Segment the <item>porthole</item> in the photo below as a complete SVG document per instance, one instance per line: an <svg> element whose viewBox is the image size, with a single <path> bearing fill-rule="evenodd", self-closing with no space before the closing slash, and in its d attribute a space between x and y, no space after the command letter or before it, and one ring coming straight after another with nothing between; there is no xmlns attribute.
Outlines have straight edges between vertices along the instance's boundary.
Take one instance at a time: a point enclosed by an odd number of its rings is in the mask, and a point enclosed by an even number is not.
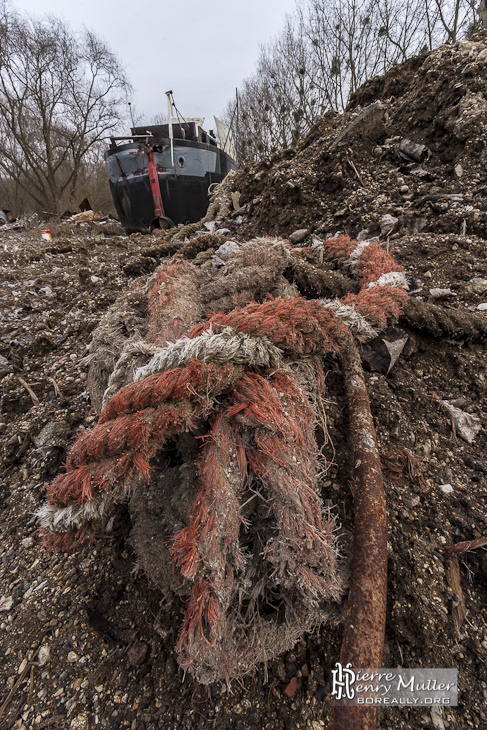
<svg viewBox="0 0 487 730"><path fill-rule="evenodd" d="M181 155L178 159L178 164L180 168L184 168L185 162L185 158L182 156Z"/></svg>

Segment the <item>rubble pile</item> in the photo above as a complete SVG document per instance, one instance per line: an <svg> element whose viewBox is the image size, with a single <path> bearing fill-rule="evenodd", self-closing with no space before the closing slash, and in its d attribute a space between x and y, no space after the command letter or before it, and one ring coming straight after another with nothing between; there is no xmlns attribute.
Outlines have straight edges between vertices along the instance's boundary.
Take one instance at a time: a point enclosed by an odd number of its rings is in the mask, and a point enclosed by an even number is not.
<svg viewBox="0 0 487 730"><path fill-rule="evenodd" d="M345 114L329 112L317 122L297 152L286 150L237 172L235 187L240 193L239 233L244 236L265 232L275 235L287 235L298 228L329 236L344 229L353 237L368 237L376 235L394 240L406 234L453 233L484 236L487 223L486 180L486 144L487 102L485 98L487 62L486 35L482 34L477 40L462 41L454 46L444 46L429 54L413 58L395 67L384 76L372 79L353 95Z"/></svg>
<svg viewBox="0 0 487 730"><path fill-rule="evenodd" d="M257 448L268 436L261 411L252 405L250 381L234 403L226 391L210 391L239 364L218 363L204 393L190 379L191 396L208 419L210 399L227 419L173 434L168 449L148 453L153 477L142 491L134 479L124 499L88 531L93 543L79 553L41 549L36 516L54 482L79 496L89 484L70 481L73 468L89 467L85 456L109 460L127 434L103 434L110 412L139 419L135 437L150 414L143 399L130 412L139 374L157 357L173 367L184 352L201 353L206 323L213 322L209 338L241 325L250 311L254 327L267 325L269 337L281 332L278 321L269 328L270 308L304 302L315 314L322 301L350 327L360 347L385 483L388 527L388 592L384 666L459 667L459 707L432 711L422 708L383 709L379 721L382 728L482 728L486 723L487 674L486 538L487 328L487 37L481 35L410 60L357 90L344 115L330 112L318 121L297 151L287 150L232 174L221 186L214 218L185 233L182 227L155 237L109 235L110 231L59 233L48 243L29 231L0 231L0 500L1 506L0 619L4 682L0 684L1 720L19 729L59 723L59 727L181 727L317 729L330 716L331 667L339 658L344 617L338 603L325 623L297 582L275 582L267 561L276 531L266 479L279 484L292 459L291 435L264 453L279 453L279 462L264 462ZM340 526L334 536L341 554L340 580L346 587L353 530L353 475L340 353L328 350L318 363L271 337L270 344L285 352L295 387L308 396L301 412L317 420L315 435L304 427L308 450L319 448L323 467L313 487L321 511ZM216 633L189 634L204 616L206 629L230 630L217 619L209 621L216 582L238 610L239 634L259 663L252 679L212 683L210 703L205 690L184 678L176 657L190 671L202 661L199 678L207 682L223 675L221 662L213 666ZM225 532L216 554L236 567L232 576L206 552L202 511L212 510L211 490L226 482L229 489L225 526L233 525L236 494L248 524L243 545L253 553L245 574ZM371 320L368 297L398 286L408 283L385 318ZM286 392L274 371L259 388L276 388L286 400L282 418L297 418L297 389ZM234 453L244 453L260 481L236 485ZM268 636L272 626L289 628L280 651L248 638ZM198 586L193 594L169 561L174 554ZM177 397L172 406L175 419L193 417ZM467 541L469 552L448 552L447 547ZM312 574L311 546L299 546ZM146 380L157 377L160 396L166 373L150 372ZM176 365L195 378L195 363ZM197 476L208 484L197 498ZM381 268L373 264L380 250Z"/></svg>

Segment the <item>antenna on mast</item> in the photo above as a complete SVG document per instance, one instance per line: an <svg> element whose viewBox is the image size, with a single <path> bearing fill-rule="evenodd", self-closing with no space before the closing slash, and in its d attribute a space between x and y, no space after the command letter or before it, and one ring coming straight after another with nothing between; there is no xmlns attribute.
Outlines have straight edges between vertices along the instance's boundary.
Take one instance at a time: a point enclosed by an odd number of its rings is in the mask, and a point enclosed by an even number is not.
<svg viewBox="0 0 487 730"><path fill-rule="evenodd" d="M133 114L132 105L130 101L128 101L128 105L129 107L132 124L132 127L135 128L135 123Z"/></svg>

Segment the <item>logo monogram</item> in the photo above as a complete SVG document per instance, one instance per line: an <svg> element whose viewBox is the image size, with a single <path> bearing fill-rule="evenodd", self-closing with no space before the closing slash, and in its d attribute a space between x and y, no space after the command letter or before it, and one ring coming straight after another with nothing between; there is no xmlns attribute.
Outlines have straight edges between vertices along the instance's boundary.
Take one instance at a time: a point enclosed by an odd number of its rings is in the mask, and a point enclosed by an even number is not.
<svg viewBox="0 0 487 730"><path fill-rule="evenodd" d="M338 701L344 697L348 699L353 699L355 695L355 691L352 686L356 680L356 674L351 668L351 663L348 663L344 668L338 661L336 664L336 669L332 670L332 696L335 696Z"/></svg>

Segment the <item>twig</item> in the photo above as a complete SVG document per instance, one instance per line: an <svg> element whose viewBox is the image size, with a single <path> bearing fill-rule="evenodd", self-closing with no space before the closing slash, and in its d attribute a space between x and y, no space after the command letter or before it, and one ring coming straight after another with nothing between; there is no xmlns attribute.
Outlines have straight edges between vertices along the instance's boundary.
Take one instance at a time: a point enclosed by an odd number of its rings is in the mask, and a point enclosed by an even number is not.
<svg viewBox="0 0 487 730"><path fill-rule="evenodd" d="M32 389L26 382L24 379L19 376L17 376L19 381L28 392L34 404L35 405L39 405L39 400L38 398Z"/></svg>
<svg viewBox="0 0 487 730"><path fill-rule="evenodd" d="M50 718L47 719L38 726L38 729L41 730L55 723L57 723L66 719L61 715L60 715Z"/></svg>
<svg viewBox="0 0 487 730"><path fill-rule="evenodd" d="M51 376L47 379L53 384L55 393L57 397L58 397L62 400L64 400L64 397L56 381Z"/></svg>
<svg viewBox="0 0 487 730"><path fill-rule="evenodd" d="M448 585L452 591L456 600L452 606L452 617L457 639L461 641L463 637L460 630L463 622L465 620L466 612L463 593L461 585L460 568L459 570L458 558L455 554L449 558L446 573L446 577Z"/></svg>
<svg viewBox="0 0 487 730"><path fill-rule="evenodd" d="M25 433L22 444L14 458L19 461L26 452L31 440L32 435L31 433L31 429L30 429Z"/></svg>
<svg viewBox="0 0 487 730"><path fill-rule="evenodd" d="M29 687L28 689L27 704L29 704L31 700L34 690L34 674L35 668L33 664L32 664L30 672Z"/></svg>
<svg viewBox="0 0 487 730"><path fill-rule="evenodd" d="M88 679L91 685L95 685L99 679L105 668L109 666L111 661L115 658L117 659L122 656L124 648L114 647L92 672L88 675Z"/></svg>
<svg viewBox="0 0 487 730"><path fill-rule="evenodd" d="M0 720L5 713L5 712L13 698L17 689L21 685L25 678L32 664L28 662L22 671L22 672L7 696L4 702L0 708Z"/></svg>
<svg viewBox="0 0 487 730"><path fill-rule="evenodd" d="M487 537L482 537L470 541L466 541L462 542L449 546L444 547L443 550L445 553L452 554L460 554L471 551L477 548L487 546Z"/></svg>
<svg viewBox="0 0 487 730"><path fill-rule="evenodd" d="M361 176L352 160L347 157L346 158L346 159L348 163L352 168L355 173L361 184L364 188L366 187Z"/></svg>

